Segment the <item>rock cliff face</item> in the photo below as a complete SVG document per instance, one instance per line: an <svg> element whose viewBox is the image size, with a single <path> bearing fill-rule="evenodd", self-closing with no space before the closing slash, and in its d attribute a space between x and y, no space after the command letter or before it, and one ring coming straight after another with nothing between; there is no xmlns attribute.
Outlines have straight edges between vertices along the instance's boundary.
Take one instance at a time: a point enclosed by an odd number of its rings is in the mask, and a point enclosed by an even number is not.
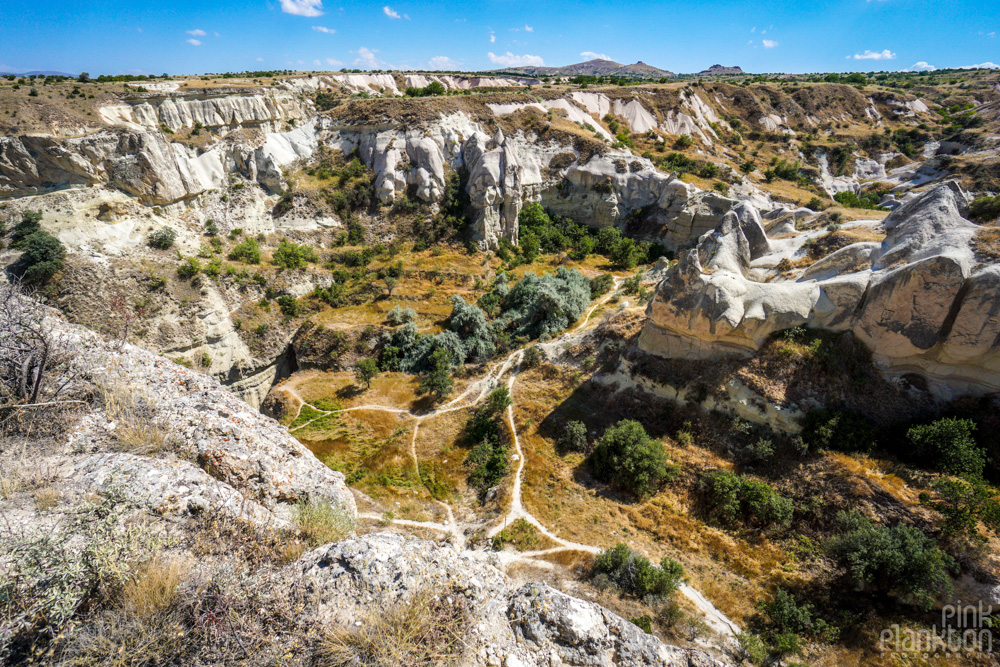
<svg viewBox="0 0 1000 667"><path fill-rule="evenodd" d="M59 478L80 489L100 490L115 483L160 515L196 514L209 509L238 516L245 512L255 522L287 522L294 504L301 501L326 501L352 518L356 513L355 504L342 475L323 465L280 424L261 414L210 377L189 370L138 347L107 342L88 330L49 318L60 344L76 351L71 370L79 380L75 391L99 396L95 409L81 419L60 449L47 463L59 471ZM155 457L137 455L146 447L154 448ZM128 433L142 432L142 437L130 438Z"/></svg>
<svg viewBox="0 0 1000 667"><path fill-rule="evenodd" d="M753 353L773 333L796 325L851 332L872 350L875 362L892 377L914 374L924 377L932 394L946 400L962 394L987 394L1000 390L1000 292L1000 265L976 255L973 242L980 228L962 217L968 198L956 185L948 183L909 197L881 223L887 235L883 243L863 242L845 246L808 267L800 276L785 280L773 268L783 259L802 258L804 237L786 224L769 238L755 209L744 203L730 211L715 230L702 236L695 249L684 252L659 285L648 310L649 319L639 342L643 350L659 356L706 360Z"/></svg>

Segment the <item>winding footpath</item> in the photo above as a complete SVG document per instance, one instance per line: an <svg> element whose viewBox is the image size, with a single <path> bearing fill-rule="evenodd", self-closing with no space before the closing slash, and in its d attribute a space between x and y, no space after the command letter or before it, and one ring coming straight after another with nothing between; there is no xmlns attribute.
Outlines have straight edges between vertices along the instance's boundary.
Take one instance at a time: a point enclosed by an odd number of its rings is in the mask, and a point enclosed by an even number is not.
<svg viewBox="0 0 1000 667"><path fill-rule="evenodd" d="M328 415L344 412L365 411L386 411L415 421L410 444L410 453L416 473L420 477L420 464L416 449L417 434L423 421L451 412L474 407L500 386L502 378L509 373L506 383L511 398L506 417L514 442L517 464L508 512L485 533L491 539L513 522L522 519L536 528L539 532L558 546L547 549L517 554L502 553L501 560L508 562L527 562L544 567L553 567L544 557L563 552L581 552L597 554L603 550L599 547L569 541L557 536L523 507L521 489L526 458L522 448L514 419L514 386L521 369L524 352L524 347L513 352L503 360L493 365L483 377L471 383L457 396L439 408L428 413L416 414L405 409L369 404L329 411L319 409L305 401L293 386L283 389L299 401L299 415L305 405L317 412L318 416L291 429L293 433ZM456 520L450 504L435 498L434 502L443 509L448 523L399 519L391 519L388 523L405 527L426 529L446 535L454 549L476 554L480 552L469 549L463 528ZM702 612L709 627L721 635L731 637L739 633L740 629L697 590L687 584L682 584L678 590ZM615 276L612 291L593 305L575 327L550 343L554 344L586 327L595 311L614 297L624 279ZM358 517L376 521L385 521L385 517L372 513L361 513Z"/></svg>

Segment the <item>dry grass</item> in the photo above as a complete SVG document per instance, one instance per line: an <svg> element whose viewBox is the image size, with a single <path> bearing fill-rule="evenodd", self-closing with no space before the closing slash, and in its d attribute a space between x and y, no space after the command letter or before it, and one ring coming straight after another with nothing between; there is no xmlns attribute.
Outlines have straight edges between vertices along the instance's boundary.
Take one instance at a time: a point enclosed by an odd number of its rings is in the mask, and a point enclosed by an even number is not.
<svg viewBox="0 0 1000 667"><path fill-rule="evenodd" d="M99 394L108 419L116 424L113 432L115 439L124 450L146 455L154 455L164 450L169 444L165 429L157 422L156 415L155 401L143 392L141 388L119 379L113 379L110 383L99 385Z"/></svg>
<svg viewBox="0 0 1000 667"><path fill-rule="evenodd" d="M978 260L985 263L991 263L1000 261L1000 228L994 227L983 227L978 229L972 241L971 245Z"/></svg>
<svg viewBox="0 0 1000 667"><path fill-rule="evenodd" d="M123 586L120 596L121 603L128 612L139 616L146 617L170 607L176 598L178 586L185 578L189 570L188 566L180 560L156 558L143 564L132 579Z"/></svg>
<svg viewBox="0 0 1000 667"><path fill-rule="evenodd" d="M301 536L310 547L316 547L326 544L340 541L353 532L355 527L354 522L350 515L340 508L332 506L329 502L323 500L315 502L300 502L296 507L295 522Z"/></svg>
<svg viewBox="0 0 1000 667"><path fill-rule="evenodd" d="M367 667L442 667L456 664L464 648L462 637L468 628L471 616L464 598L445 596L442 591L422 590L415 593L410 600L387 604L373 610L355 626L331 631L322 638L317 651L321 664L333 667L363 665Z"/></svg>
<svg viewBox="0 0 1000 667"><path fill-rule="evenodd" d="M36 509L40 512L47 512L55 508L61 498L61 494L54 489L50 488L42 488L35 491L32 495Z"/></svg>

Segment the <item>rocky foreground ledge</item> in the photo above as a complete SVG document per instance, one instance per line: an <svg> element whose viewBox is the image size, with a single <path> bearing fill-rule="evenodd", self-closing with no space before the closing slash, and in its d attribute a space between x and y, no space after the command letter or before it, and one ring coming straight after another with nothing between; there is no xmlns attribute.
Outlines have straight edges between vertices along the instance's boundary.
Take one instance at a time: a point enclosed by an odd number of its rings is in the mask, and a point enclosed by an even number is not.
<svg viewBox="0 0 1000 667"><path fill-rule="evenodd" d="M44 434L6 438L0 454L0 582L12 605L0 618L0 663L32 665L31 652L49 650L50 664L103 664L110 652L136 651L137 664L361 664L374 651L419 637L415 651L432 650L457 665L517 667L593 666L721 666L708 653L669 646L597 604L577 599L541 583L516 584L494 565L490 552L459 552L450 546L385 532L354 537L355 503L342 475L327 468L275 421L250 408L215 381L137 347L105 339L50 315L46 320L53 346L62 355L61 378L71 378L70 387L59 399L79 408L67 427ZM302 507L327 506L348 525L346 536L303 553ZM50 609L51 638L39 633L37 604ZM206 613L227 623L208 627ZM50 599L53 585L66 604Z"/></svg>

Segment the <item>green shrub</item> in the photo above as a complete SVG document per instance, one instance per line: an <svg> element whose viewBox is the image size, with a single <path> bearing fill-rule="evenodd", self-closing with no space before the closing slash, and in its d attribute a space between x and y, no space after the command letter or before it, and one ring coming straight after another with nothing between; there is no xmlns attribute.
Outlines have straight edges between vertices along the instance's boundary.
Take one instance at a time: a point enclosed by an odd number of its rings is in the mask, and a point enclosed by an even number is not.
<svg viewBox="0 0 1000 667"><path fill-rule="evenodd" d="M65 248L59 240L47 232L39 230L20 240L18 247L23 251L21 256L13 270L14 274L20 277L26 282L33 285L43 285L63 269L66 252Z"/></svg>
<svg viewBox="0 0 1000 667"><path fill-rule="evenodd" d="M259 242L254 238L248 237L232 248L228 255L228 259L232 261L239 261L246 264L259 264L261 260L261 252Z"/></svg>
<svg viewBox="0 0 1000 667"><path fill-rule="evenodd" d="M294 243L283 238L275 250L272 256L272 263L282 268L290 270L305 268L310 263L318 261L315 251L307 246Z"/></svg>
<svg viewBox="0 0 1000 667"><path fill-rule="evenodd" d="M596 478L627 490L637 496L642 497L650 495L655 492L662 483L670 478L674 472L661 442L652 440L639 422L632 420L623 420L606 430L590 457L591 467Z"/></svg>
<svg viewBox="0 0 1000 667"><path fill-rule="evenodd" d="M588 433L586 425L582 422L578 421L569 421L564 425L563 430L558 443L561 450L566 451L586 452L588 448Z"/></svg>
<svg viewBox="0 0 1000 667"><path fill-rule="evenodd" d="M981 477L986 463L985 452L977 446L972 434L976 427L970 419L942 418L930 424L914 426L907 433L907 437L917 456L926 461L936 469L955 475L968 475L974 477Z"/></svg>
<svg viewBox="0 0 1000 667"><path fill-rule="evenodd" d="M707 491L707 504L711 515L718 520L730 525L738 523L763 527L772 526L784 526L790 523L793 513L793 502L777 493L766 483L727 471L717 470L707 474L702 482Z"/></svg>
<svg viewBox="0 0 1000 667"><path fill-rule="evenodd" d="M527 348L524 352L522 362L522 366L526 369L537 367L542 362L542 354L539 348L533 345Z"/></svg>
<svg viewBox="0 0 1000 667"><path fill-rule="evenodd" d="M969 215L970 219L981 221L993 221L1000 217L1000 195L991 197L987 196L977 198L972 201L969 207Z"/></svg>
<svg viewBox="0 0 1000 667"><path fill-rule="evenodd" d="M804 419L801 437L808 450L814 452L830 450L867 453L872 451L876 444L876 433L872 423L859 415L826 408L811 410Z"/></svg>
<svg viewBox="0 0 1000 667"><path fill-rule="evenodd" d="M463 435L464 442L472 447L464 463L472 468L469 476L469 483L483 494L502 480L509 470L509 445L504 426L504 416L512 401L507 387L499 387L490 394L485 403L476 409L467 421Z"/></svg>
<svg viewBox="0 0 1000 667"><path fill-rule="evenodd" d="M412 308L401 308L398 304L391 309L387 315L386 320L390 325L401 325L410 322L415 322L417 318L417 312Z"/></svg>
<svg viewBox="0 0 1000 667"><path fill-rule="evenodd" d="M627 545L620 543L605 550L595 558L591 571L596 586L613 588L623 594L643 598L650 596L657 598L668 598L676 591L683 579L683 567L676 561L665 557L661 561L659 569L646 558L630 549Z"/></svg>
<svg viewBox="0 0 1000 667"><path fill-rule="evenodd" d="M938 548L934 540L926 536L915 527L899 524L889 527L876 525L857 511L838 512L839 533L827 541L826 552L856 585L871 589L884 595L890 595L925 609L931 608L937 595L950 595L952 588L949 572L955 570L955 561Z"/></svg>
<svg viewBox="0 0 1000 667"><path fill-rule="evenodd" d="M600 296L607 293L614 285L614 278L612 274L606 273L602 273L590 280L591 299L595 299Z"/></svg>
<svg viewBox="0 0 1000 667"><path fill-rule="evenodd" d="M299 315L301 307L297 299L290 295L282 295L277 297L276 301L279 306L282 313L285 317L292 318Z"/></svg>
<svg viewBox="0 0 1000 667"><path fill-rule="evenodd" d="M934 483L938 498L932 500L931 494L925 492L921 493L919 499L922 504L942 514L944 518L943 535L947 537L961 536L969 538L973 543L985 545L987 538L979 533L980 522L994 532L1000 531L1000 495L996 489L979 479L968 480L943 478Z"/></svg>
<svg viewBox="0 0 1000 667"><path fill-rule="evenodd" d="M193 278L201 272L202 268L201 262L197 258L192 256L182 260L176 271L179 278L186 279Z"/></svg>
<svg viewBox="0 0 1000 667"><path fill-rule="evenodd" d="M147 244L151 247L155 249L165 250L171 248L175 243L177 236L177 231L170 227L164 226L150 233L147 240Z"/></svg>
<svg viewBox="0 0 1000 667"><path fill-rule="evenodd" d="M885 210L878 205L881 200L881 196L875 193L861 193L860 195L850 191L846 191L834 194L834 199L843 206L850 208L876 210Z"/></svg>
<svg viewBox="0 0 1000 667"><path fill-rule="evenodd" d="M22 212L20 221L14 228L11 234L11 247L16 249L20 248L22 243L27 237L36 232L41 230L40 223L43 215L39 212L30 210L26 210Z"/></svg>
<svg viewBox="0 0 1000 667"><path fill-rule="evenodd" d="M428 370L421 375L417 393L421 395L429 394L436 400L441 400L452 393L454 382L451 376L452 364L452 355L446 350L442 348L434 351L430 357Z"/></svg>

